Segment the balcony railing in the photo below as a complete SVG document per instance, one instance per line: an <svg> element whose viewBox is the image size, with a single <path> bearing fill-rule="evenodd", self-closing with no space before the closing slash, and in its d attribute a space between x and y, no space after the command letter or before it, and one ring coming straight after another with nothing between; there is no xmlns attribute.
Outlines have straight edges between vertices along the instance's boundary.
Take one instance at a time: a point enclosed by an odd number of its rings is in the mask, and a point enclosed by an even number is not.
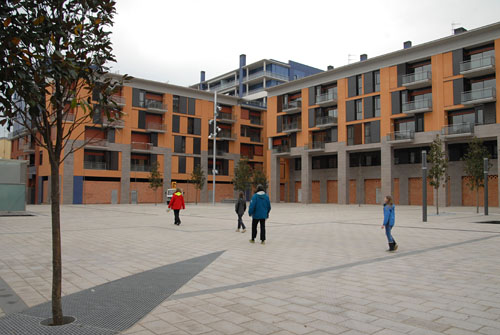
<svg viewBox="0 0 500 335"><path fill-rule="evenodd" d="M291 101L286 104L283 104L282 109L282 111L287 113L296 112L300 111L302 106L302 101L300 100L296 100L298 101Z"/></svg>
<svg viewBox="0 0 500 335"><path fill-rule="evenodd" d="M153 100L149 99L146 99L144 105L144 107L148 109L148 110L155 111L162 113L168 112L167 111L167 106L160 101Z"/></svg>
<svg viewBox="0 0 500 335"><path fill-rule="evenodd" d="M411 114L416 113L423 112L427 112L432 110L432 97L428 97L428 98L407 102L402 104L402 109L403 113Z"/></svg>
<svg viewBox="0 0 500 335"><path fill-rule="evenodd" d="M109 100L110 100L116 104L116 105L120 106L124 106L126 103L125 97L118 95L112 95Z"/></svg>
<svg viewBox="0 0 500 335"><path fill-rule="evenodd" d="M30 142L28 143L24 143L22 147L24 152L28 153L29 152L34 152L35 150L35 146L34 142Z"/></svg>
<svg viewBox="0 0 500 335"><path fill-rule="evenodd" d="M131 145L131 149L134 150L149 151L151 150L153 146L152 143L136 142L132 142Z"/></svg>
<svg viewBox="0 0 500 335"><path fill-rule="evenodd" d="M236 135L230 131L228 129L227 131L223 130L224 131L220 131L217 135L217 138L223 139L236 140Z"/></svg>
<svg viewBox="0 0 500 335"><path fill-rule="evenodd" d="M256 117L250 117L250 123L254 125L262 125L263 123L261 119Z"/></svg>
<svg viewBox="0 0 500 335"><path fill-rule="evenodd" d="M247 136L242 136L242 137L250 139L251 142L256 142L261 143L262 141L262 137L257 135L245 135Z"/></svg>
<svg viewBox="0 0 500 335"><path fill-rule="evenodd" d="M97 147L106 147L108 146L108 142L107 139L91 138L86 138L87 143L86 146Z"/></svg>
<svg viewBox="0 0 500 335"><path fill-rule="evenodd" d="M316 126L320 127L325 126L336 125L338 122L338 118L334 116L322 116L316 118Z"/></svg>
<svg viewBox="0 0 500 335"><path fill-rule="evenodd" d="M227 154L228 154L228 152L221 150L217 149L216 151L216 155L219 156L223 156ZM208 156L213 156L213 150L211 147L208 151Z"/></svg>
<svg viewBox="0 0 500 335"><path fill-rule="evenodd" d="M121 119L117 119L107 120L104 116L103 122L103 126L107 127L118 128L124 128L125 122L125 121Z"/></svg>
<svg viewBox="0 0 500 335"><path fill-rule="evenodd" d="M337 101L337 90L331 89L327 92L316 96L316 102L317 104L321 104L330 102L334 102Z"/></svg>
<svg viewBox="0 0 500 335"><path fill-rule="evenodd" d="M159 132L165 132L166 130L166 125L161 123L153 122L147 122L146 125L146 129L150 131Z"/></svg>
<svg viewBox="0 0 500 335"><path fill-rule="evenodd" d="M300 131L301 129L301 122L299 121L295 121L291 122L287 122L283 123L282 130L284 132L289 132Z"/></svg>
<svg viewBox="0 0 500 335"><path fill-rule="evenodd" d="M131 165L131 171L140 172L147 172L151 171L151 167L150 165L132 164Z"/></svg>
<svg viewBox="0 0 500 335"><path fill-rule="evenodd" d="M412 86L420 84L426 84L431 81L432 77L432 73L429 69L428 71L413 73L405 75L402 76L402 85L405 86Z"/></svg>
<svg viewBox="0 0 500 335"><path fill-rule="evenodd" d="M496 88L494 87L488 87L484 88L470 91L462 92L461 97L462 104L470 104L487 102L496 100Z"/></svg>
<svg viewBox="0 0 500 335"><path fill-rule="evenodd" d="M213 92L214 91L218 91L231 87L235 86L239 83L236 81L229 81L231 82L227 82L213 86L209 87L209 90Z"/></svg>
<svg viewBox="0 0 500 335"><path fill-rule="evenodd" d="M442 134L446 136L455 135L466 135L473 134L474 132L474 124L472 123L461 123L457 124L454 124L443 127L442 132Z"/></svg>
<svg viewBox="0 0 500 335"><path fill-rule="evenodd" d="M106 170L107 169L107 165L106 162L85 161L84 161L84 169L102 170Z"/></svg>
<svg viewBox="0 0 500 335"><path fill-rule="evenodd" d="M286 145L278 145L273 147L273 152L277 154L284 153L289 153L290 151L290 146Z"/></svg>
<svg viewBox="0 0 500 335"><path fill-rule="evenodd" d="M267 104L263 102L257 101L245 101L241 104L253 107L263 108L263 109L267 108Z"/></svg>
<svg viewBox="0 0 500 335"><path fill-rule="evenodd" d="M413 140L414 138L414 131L412 130L399 130L401 131L396 131L389 134L388 137L388 141L406 141Z"/></svg>
<svg viewBox="0 0 500 335"><path fill-rule="evenodd" d="M276 79L284 81L288 81L290 77L274 73L270 71L264 71L264 70L252 74L248 76L243 79L243 82L247 82L251 80L266 76L266 77L270 77Z"/></svg>
<svg viewBox="0 0 500 335"><path fill-rule="evenodd" d="M320 150L325 148L326 141L325 143L324 139L323 141L313 141L308 143L308 149L311 150Z"/></svg>
<svg viewBox="0 0 500 335"><path fill-rule="evenodd" d="M223 112L219 112L217 117L218 121L224 121L235 122L236 120L236 115L235 115L231 113Z"/></svg>
<svg viewBox="0 0 500 335"><path fill-rule="evenodd" d="M460 72L461 74L465 72L483 70L481 69L490 68L494 68L495 66L495 57L493 56L489 56L485 57L482 57L482 58L465 61L461 62L460 65Z"/></svg>

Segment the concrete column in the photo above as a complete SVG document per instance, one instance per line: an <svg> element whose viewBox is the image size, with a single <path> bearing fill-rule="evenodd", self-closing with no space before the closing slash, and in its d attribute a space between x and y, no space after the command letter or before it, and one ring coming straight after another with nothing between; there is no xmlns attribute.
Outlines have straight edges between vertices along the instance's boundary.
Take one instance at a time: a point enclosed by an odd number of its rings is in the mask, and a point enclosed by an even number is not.
<svg viewBox="0 0 500 335"><path fill-rule="evenodd" d="M279 156L278 156L271 154L271 162L270 185L270 198L271 202L275 203L279 203L280 201L280 160Z"/></svg>
<svg viewBox="0 0 500 335"><path fill-rule="evenodd" d="M434 191L434 204L438 203L439 204L439 208L443 208L446 207L447 203L448 196L447 192L446 183L444 183L440 186L438 195L437 197ZM442 141L442 148L443 152L446 152L446 146L445 141ZM438 197L437 199L435 198Z"/></svg>
<svg viewBox="0 0 500 335"><path fill-rule="evenodd" d="M357 166L356 171L356 203L359 204L364 204L365 200L364 193L364 185L365 187L364 179L365 179L362 172L362 167Z"/></svg>
<svg viewBox="0 0 500 335"><path fill-rule="evenodd" d="M122 166L121 187L120 202L123 204L130 204L130 178L131 170L130 172L131 166L131 153L130 148L123 148L122 155L122 161L121 168Z"/></svg>
<svg viewBox="0 0 500 335"><path fill-rule="evenodd" d="M338 204L349 204L349 187L348 158L348 154L344 147L338 151L337 155L338 163L338 174L337 178L338 192Z"/></svg>
<svg viewBox="0 0 500 335"><path fill-rule="evenodd" d="M308 152L304 151L301 158L301 189L302 203L308 204L312 202L312 159Z"/></svg>
<svg viewBox="0 0 500 335"><path fill-rule="evenodd" d="M499 147L500 141L500 134L497 138L497 157L500 157L500 145ZM500 177L500 159L497 159L497 176ZM498 184L498 193L496 194L500 195L500 181ZM499 202L499 208L500 206L500 200Z"/></svg>
<svg viewBox="0 0 500 335"><path fill-rule="evenodd" d="M165 203L167 199L166 196L167 191L171 186L171 164L172 158L170 149L168 149L164 151L163 156L163 164L164 168L163 173L163 202Z"/></svg>
<svg viewBox="0 0 500 335"><path fill-rule="evenodd" d="M400 205L409 205L409 197L408 199L409 193L409 181L407 176L402 176L399 178L400 196Z"/></svg>
<svg viewBox="0 0 500 335"><path fill-rule="evenodd" d="M385 139L382 140L381 155L381 187L382 197L385 197L387 195L394 195L393 184L392 170L393 168L393 151L391 145L387 143Z"/></svg>

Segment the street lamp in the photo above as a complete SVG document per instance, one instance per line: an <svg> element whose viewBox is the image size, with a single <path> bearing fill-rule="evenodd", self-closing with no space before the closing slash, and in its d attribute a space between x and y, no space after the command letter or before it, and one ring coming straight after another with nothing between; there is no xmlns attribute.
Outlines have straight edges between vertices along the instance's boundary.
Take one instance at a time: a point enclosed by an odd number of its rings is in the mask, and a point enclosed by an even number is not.
<svg viewBox="0 0 500 335"><path fill-rule="evenodd" d="M221 129L217 126L217 119L218 113L221 109L221 107L217 105L217 93L215 90L214 95L214 116L213 120L210 120L209 123L211 126L213 123L213 132L209 135L209 139L213 139L213 162L212 167L213 183L212 198L213 205L215 205L215 193L216 179L216 175L218 171L216 169L216 138Z"/></svg>
<svg viewBox="0 0 500 335"><path fill-rule="evenodd" d="M422 151L422 208L423 222L427 222L427 155L426 150Z"/></svg>
<svg viewBox="0 0 500 335"><path fill-rule="evenodd" d="M488 214L488 175L489 165L488 158L484 158L484 215L487 216Z"/></svg>

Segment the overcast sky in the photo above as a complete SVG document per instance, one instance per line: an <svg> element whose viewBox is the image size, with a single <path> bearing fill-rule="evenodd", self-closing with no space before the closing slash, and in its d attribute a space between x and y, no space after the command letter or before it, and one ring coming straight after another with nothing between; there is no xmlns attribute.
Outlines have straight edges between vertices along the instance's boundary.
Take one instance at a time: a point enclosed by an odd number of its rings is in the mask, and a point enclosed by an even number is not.
<svg viewBox="0 0 500 335"><path fill-rule="evenodd" d="M138 77L179 85L190 85L199 82L201 69L206 71L207 79L237 68L240 54L247 54L247 64L266 58L270 58L285 62L292 60L325 70L329 64L338 67L359 59L359 55L365 53L372 57L401 49L404 41L411 40L415 45L450 35L453 27L463 26L468 30L500 21L500 0L361 0L355 1L319 0L297 1L255 0L251 1L229 0L188 0L176 1L154 0L118 0L112 39L117 62L113 67L113 71Z"/></svg>

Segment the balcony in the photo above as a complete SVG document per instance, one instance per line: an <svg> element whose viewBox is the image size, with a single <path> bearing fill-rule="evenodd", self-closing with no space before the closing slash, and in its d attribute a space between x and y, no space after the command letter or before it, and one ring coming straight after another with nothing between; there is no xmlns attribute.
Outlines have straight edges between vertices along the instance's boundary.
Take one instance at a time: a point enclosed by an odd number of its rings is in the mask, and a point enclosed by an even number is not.
<svg viewBox="0 0 500 335"><path fill-rule="evenodd" d="M284 122L282 128L282 132L286 133L290 133L297 132L301 131L301 121L299 120L291 122L288 123Z"/></svg>
<svg viewBox="0 0 500 335"><path fill-rule="evenodd" d="M324 107L337 104L337 90L331 89L327 92L316 96L316 104L322 107Z"/></svg>
<svg viewBox="0 0 500 335"><path fill-rule="evenodd" d="M461 97L462 104L466 105L470 105L479 104L496 101L496 87L488 87L480 89L464 92L462 92Z"/></svg>
<svg viewBox="0 0 500 335"><path fill-rule="evenodd" d="M151 171L151 166L149 165L135 164L131 164L131 171L138 172L147 172Z"/></svg>
<svg viewBox="0 0 500 335"><path fill-rule="evenodd" d="M316 118L316 127L323 128L325 128L335 126L338 124L338 118L334 116L322 116Z"/></svg>
<svg viewBox="0 0 500 335"><path fill-rule="evenodd" d="M167 111L167 106L160 101L153 100L149 99L146 99L144 103L144 107L148 109L147 110L153 113L162 114L166 113Z"/></svg>
<svg viewBox="0 0 500 335"><path fill-rule="evenodd" d="M291 101L288 103L287 104L283 104L282 108L282 112L288 113L289 114L300 113L302 108L301 100L296 100L298 101Z"/></svg>
<svg viewBox="0 0 500 335"><path fill-rule="evenodd" d="M104 117L103 124L104 127L117 128L124 128L125 122L124 120L118 119L114 119L106 120Z"/></svg>
<svg viewBox="0 0 500 335"><path fill-rule="evenodd" d="M390 142L394 142L403 143L412 142L414 138L414 131L412 130L400 130L402 131L397 131L389 133L387 137L387 141Z"/></svg>
<svg viewBox="0 0 500 335"><path fill-rule="evenodd" d="M458 124L454 124L446 126L442 128L442 134L445 138L449 139L450 138L455 138L470 137L474 135L474 124L472 123L460 123Z"/></svg>
<svg viewBox="0 0 500 335"><path fill-rule="evenodd" d="M209 87L209 91L213 92L215 91L219 91L232 87L234 87L239 84L238 83L237 81L229 81L231 82L226 82L213 86Z"/></svg>
<svg viewBox="0 0 500 335"><path fill-rule="evenodd" d="M107 166L106 162L85 161L84 161L84 169L101 170L107 170Z"/></svg>
<svg viewBox="0 0 500 335"><path fill-rule="evenodd" d="M118 106L122 107L126 105L126 102L125 97L118 95L111 95L108 101L111 102L107 105L113 105L112 103L116 104Z"/></svg>
<svg viewBox="0 0 500 335"><path fill-rule="evenodd" d="M216 156L222 157L226 155L227 153L228 155L228 152L218 149L216 151ZM208 156L211 157L212 157L214 152L213 153L213 148L210 148L208 151Z"/></svg>
<svg viewBox="0 0 500 335"><path fill-rule="evenodd" d="M429 98L421 99L404 103L402 105L402 112L410 115L432 111L432 99L430 96Z"/></svg>
<svg viewBox="0 0 500 335"><path fill-rule="evenodd" d="M308 143L308 146L307 150L310 151L321 151L325 149L325 146L326 142L324 141L313 141Z"/></svg>
<svg viewBox="0 0 500 335"><path fill-rule="evenodd" d="M246 83L253 80L259 79L265 77L267 77L283 81L288 81L290 77L270 72L272 71L267 71L263 70L252 74L248 76L243 79L243 82Z"/></svg>
<svg viewBox="0 0 500 335"><path fill-rule="evenodd" d="M154 122L147 122L146 125L146 130L151 131L149 132L165 133L167 128L165 124Z"/></svg>
<svg viewBox="0 0 500 335"><path fill-rule="evenodd" d="M277 155L282 155L289 154L290 152L290 146L286 145L281 145L277 146L274 146L273 149L273 153Z"/></svg>
<svg viewBox="0 0 500 335"><path fill-rule="evenodd" d="M235 115L231 113L223 112L219 112L217 117L217 121L219 122L228 123L235 123L236 121L236 115Z"/></svg>
<svg viewBox="0 0 500 335"><path fill-rule="evenodd" d="M131 142L131 150L134 151L143 152L147 152L151 151L153 147L152 143L136 142Z"/></svg>
<svg viewBox="0 0 500 335"><path fill-rule="evenodd" d="M217 139L224 140L226 140L235 141L237 137L236 134L235 134L228 130L221 130L217 135Z"/></svg>
<svg viewBox="0 0 500 335"><path fill-rule="evenodd" d="M261 110L263 110L267 109L267 104L263 102L257 101L243 101L242 104L253 108L257 108Z"/></svg>
<svg viewBox="0 0 500 335"><path fill-rule="evenodd" d="M24 143L22 147L23 152L26 153L34 153L35 151L35 146L34 142L30 142L28 143Z"/></svg>
<svg viewBox="0 0 500 335"><path fill-rule="evenodd" d="M85 146L87 148L92 148L101 149L106 148L108 147L108 143L107 139L95 138L87 138L85 139L87 142Z"/></svg>
<svg viewBox="0 0 500 335"><path fill-rule="evenodd" d="M486 75L490 74L495 73L495 56L489 56L467 61L460 62L460 74L467 78Z"/></svg>
<svg viewBox="0 0 500 335"><path fill-rule="evenodd" d="M429 69L428 71L413 73L405 75L402 76L402 86L403 86L410 89L415 89L430 86L432 85L432 73Z"/></svg>
<svg viewBox="0 0 500 335"><path fill-rule="evenodd" d="M258 143L262 143L262 137L257 135L251 135L247 136L241 136L241 139L247 141Z"/></svg>

